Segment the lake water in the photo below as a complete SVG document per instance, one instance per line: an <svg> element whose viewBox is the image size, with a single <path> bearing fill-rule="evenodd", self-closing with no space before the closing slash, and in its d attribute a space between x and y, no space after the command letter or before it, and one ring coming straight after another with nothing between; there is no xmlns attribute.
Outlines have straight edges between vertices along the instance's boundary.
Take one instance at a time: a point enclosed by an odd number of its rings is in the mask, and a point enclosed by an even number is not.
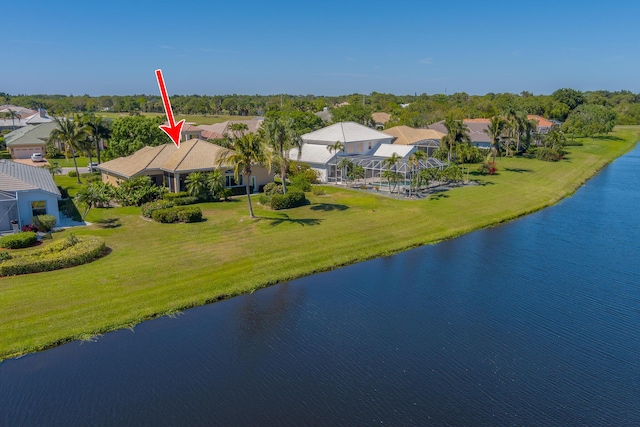
<svg viewBox="0 0 640 427"><path fill-rule="evenodd" d="M558 205L503 226L476 232L447 242L297 280L226 301L190 310L175 318L162 318L104 336L93 343L74 343L0 364L0 425L383 425L640 425L640 191L639 187L640 149L636 149L602 171L575 194Z"/></svg>

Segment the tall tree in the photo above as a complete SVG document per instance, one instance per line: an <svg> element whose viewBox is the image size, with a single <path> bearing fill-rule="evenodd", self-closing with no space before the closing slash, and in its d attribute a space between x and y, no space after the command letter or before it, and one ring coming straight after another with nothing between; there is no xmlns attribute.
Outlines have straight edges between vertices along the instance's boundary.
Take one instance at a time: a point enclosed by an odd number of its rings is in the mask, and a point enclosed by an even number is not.
<svg viewBox="0 0 640 427"><path fill-rule="evenodd" d="M4 114L5 117L12 120L12 130L15 130L15 121L16 117L18 120L20 117L20 115L15 111L11 109L7 109L7 110Z"/></svg>
<svg viewBox="0 0 640 427"><path fill-rule="evenodd" d="M417 191L421 185L422 181L420 173L421 162L427 159L427 153L421 150L417 150L410 155L408 160L411 168L411 172L409 192L409 198L414 188Z"/></svg>
<svg viewBox="0 0 640 427"><path fill-rule="evenodd" d="M442 137L441 143L448 152L448 161L451 162L453 148L454 148L456 144L465 143L469 143L471 140L469 134L469 130L465 123L461 120L455 120L451 118L446 118L444 124L448 131L446 135Z"/></svg>
<svg viewBox="0 0 640 427"><path fill-rule="evenodd" d="M76 157L76 153L88 139L89 135L86 127L81 125L80 120L63 117L53 116L57 127L50 132L50 139L59 141L64 145L65 155L68 159L69 154L73 159L77 177L77 183L81 183Z"/></svg>
<svg viewBox="0 0 640 427"><path fill-rule="evenodd" d="M221 157L219 161L219 166L228 165L232 165L236 181L243 177L245 185L250 216L251 218L255 218L252 206L250 194L250 181L253 165L261 165L266 163L265 148L261 140L256 133L248 133L236 139L234 145L234 150L226 151Z"/></svg>
<svg viewBox="0 0 640 427"><path fill-rule="evenodd" d="M109 140L108 146L104 153L106 158L111 159L130 155L146 146L158 146L167 143L172 143L169 138L159 127L162 122L162 117L136 116L127 116L114 119L111 125L111 136Z"/></svg>
<svg viewBox="0 0 640 427"><path fill-rule="evenodd" d="M505 126L505 122L503 118L497 115L492 117L487 129L484 130L490 138L491 142L491 147L493 154L493 161L495 164L497 154L500 149L500 142Z"/></svg>
<svg viewBox="0 0 640 427"><path fill-rule="evenodd" d="M289 153L291 149L297 148L299 160L302 150L303 141L300 136L295 130L293 120L289 118L272 117L265 120L262 125L259 134L263 141L270 149L272 156L272 164L279 166L283 189L283 194L287 193L286 178L289 161Z"/></svg>
<svg viewBox="0 0 640 427"><path fill-rule="evenodd" d="M110 129L107 123L102 116L97 116L94 114L85 114L81 117L83 122L87 127L90 135L95 147L98 163L101 163L101 149L102 149L104 140L108 139L110 135Z"/></svg>
<svg viewBox="0 0 640 427"><path fill-rule="evenodd" d="M397 168L397 164L401 157L394 151L391 156L383 161L386 168L386 171L382 174L389 180L389 189L391 193L396 188L398 179L397 172L396 173ZM393 179L394 186L392 191L390 186Z"/></svg>
<svg viewBox="0 0 640 427"><path fill-rule="evenodd" d="M336 153L336 162L335 167L336 177L336 181L337 183L338 162L338 153L342 151L344 151L345 147L343 143L339 141L337 141L333 144L329 145L327 145L327 150L331 153Z"/></svg>

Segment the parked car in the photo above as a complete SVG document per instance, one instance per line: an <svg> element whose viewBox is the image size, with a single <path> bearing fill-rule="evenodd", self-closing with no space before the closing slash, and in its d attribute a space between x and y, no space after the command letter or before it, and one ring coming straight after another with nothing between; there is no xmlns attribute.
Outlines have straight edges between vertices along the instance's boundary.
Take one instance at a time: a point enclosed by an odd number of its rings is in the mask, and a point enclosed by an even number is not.
<svg viewBox="0 0 640 427"><path fill-rule="evenodd" d="M34 162L44 162L45 160L42 154L40 153L33 153L31 156L31 160Z"/></svg>
<svg viewBox="0 0 640 427"><path fill-rule="evenodd" d="M97 167L99 164L94 162L93 163L89 163L87 167L87 171L90 173L96 172L98 171Z"/></svg>

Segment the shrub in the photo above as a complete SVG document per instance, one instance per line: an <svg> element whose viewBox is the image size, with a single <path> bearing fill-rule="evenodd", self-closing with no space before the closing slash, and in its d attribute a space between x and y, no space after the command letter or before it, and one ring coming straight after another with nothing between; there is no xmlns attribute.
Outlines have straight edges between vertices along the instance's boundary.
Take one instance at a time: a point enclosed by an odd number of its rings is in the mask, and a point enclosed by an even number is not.
<svg viewBox="0 0 640 427"><path fill-rule="evenodd" d="M46 215L39 215L32 218L33 225L37 226L37 229L44 232L48 232L52 230L55 226L57 221L54 215L44 214Z"/></svg>
<svg viewBox="0 0 640 427"><path fill-rule="evenodd" d="M196 206L176 206L168 208L153 210L152 215L153 220L158 222L165 223L184 222L188 223L193 222L197 222L202 220L202 213L200 208Z"/></svg>
<svg viewBox="0 0 640 427"><path fill-rule="evenodd" d="M153 202L149 202L143 205L141 209L141 213L144 217L149 218L153 218L153 212L160 209L172 208L175 204L171 201L165 200L160 200Z"/></svg>
<svg viewBox="0 0 640 427"><path fill-rule="evenodd" d="M484 175L493 175L497 170L497 165L496 163L491 161L486 161L488 162L485 162L479 167L478 172Z"/></svg>
<svg viewBox="0 0 640 427"><path fill-rule="evenodd" d="M202 220L202 212L200 208L196 206L190 206L186 207L176 208L178 215L178 221L187 223L198 222Z"/></svg>
<svg viewBox="0 0 640 427"><path fill-rule="evenodd" d="M173 208L157 209L152 212L152 219L157 222L164 223L170 223L177 222L178 216L177 211Z"/></svg>
<svg viewBox="0 0 640 427"><path fill-rule="evenodd" d="M184 191L176 193L168 192L163 195L163 199L166 200L173 200L177 198L190 197L189 193L185 191Z"/></svg>
<svg viewBox="0 0 640 427"><path fill-rule="evenodd" d="M101 174L99 173L86 173L88 174L83 174L81 175L85 180L88 183L97 182L101 182L102 180Z"/></svg>
<svg viewBox="0 0 640 427"><path fill-rule="evenodd" d="M547 147L540 147L535 149L534 155L538 160L549 161L553 162L558 161L562 159L564 154L562 151Z"/></svg>
<svg viewBox="0 0 640 427"><path fill-rule="evenodd" d="M270 197L274 194L283 194L283 186L275 182L271 182L267 184L266 184L263 189L266 196Z"/></svg>
<svg viewBox="0 0 640 427"><path fill-rule="evenodd" d="M74 170L70 171L68 173L69 178L70 177L77 177L77 172Z"/></svg>
<svg viewBox="0 0 640 427"><path fill-rule="evenodd" d="M271 208L275 210L287 209L296 207L304 205L306 202L306 198L304 192L298 189L292 188L285 195L279 194L275 194L271 197L270 204Z"/></svg>
<svg viewBox="0 0 640 427"><path fill-rule="evenodd" d="M311 190L314 195L325 195L326 193L326 192L323 187L316 186L312 186L312 188Z"/></svg>
<svg viewBox="0 0 640 427"><path fill-rule="evenodd" d="M0 263L0 276L7 276L48 271L80 265L91 261L101 256L105 253L106 247L104 242L101 238L94 236L88 236L76 237L72 235L65 239L55 242L40 250L24 254L17 254L10 259Z"/></svg>
<svg viewBox="0 0 640 427"><path fill-rule="evenodd" d="M0 239L0 247L10 249L16 249L28 247L37 241L37 236L35 232L31 231L27 231L5 236Z"/></svg>
<svg viewBox="0 0 640 427"><path fill-rule="evenodd" d="M311 185L312 183L305 174L301 173L291 178L291 185L296 187L305 192L307 192L311 191Z"/></svg>
<svg viewBox="0 0 640 427"><path fill-rule="evenodd" d="M0 159L10 159L12 158L10 153L7 151L0 151Z"/></svg>
<svg viewBox="0 0 640 427"><path fill-rule="evenodd" d="M261 205L265 206L269 206L270 204L270 197L263 193L258 196L258 201Z"/></svg>
<svg viewBox="0 0 640 427"><path fill-rule="evenodd" d="M191 196L187 196L183 197L177 197L173 199L173 201L174 205L178 206L187 205L191 205L199 202L201 200L197 197Z"/></svg>
<svg viewBox="0 0 640 427"><path fill-rule="evenodd" d="M32 224L27 224L29 225L24 225L21 229L21 231L26 232L37 232L39 231L37 227L36 226Z"/></svg>
<svg viewBox="0 0 640 427"><path fill-rule="evenodd" d="M5 261L11 259L12 259L12 257L9 253L8 251L0 251L0 262Z"/></svg>

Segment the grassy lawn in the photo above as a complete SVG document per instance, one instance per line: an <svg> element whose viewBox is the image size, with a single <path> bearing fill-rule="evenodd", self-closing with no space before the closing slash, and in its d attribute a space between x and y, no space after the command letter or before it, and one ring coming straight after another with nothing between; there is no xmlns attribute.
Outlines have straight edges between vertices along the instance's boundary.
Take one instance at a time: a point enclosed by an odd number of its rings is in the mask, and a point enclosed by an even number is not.
<svg viewBox="0 0 640 427"><path fill-rule="evenodd" d="M51 272L0 279L0 359L40 349L70 340L87 338L99 333L136 324L142 320L254 290L267 285L453 237L477 229L497 224L551 205L574 191L607 163L631 149L640 137L640 127L621 127L609 138L585 139L582 147L570 147L566 160L554 164L522 158L498 159L499 173L493 176L473 176L482 185L459 188L420 200L396 200L368 192L326 187L327 196L308 195L311 203L307 206L287 211L269 211L254 204L257 220L248 219L246 196L230 202L201 204L206 221L193 224L159 224L141 218L139 208L93 209L87 219L94 225L73 230L76 235L89 234L103 236L112 252L103 258L87 265ZM61 186L75 186L74 180L67 177L56 177ZM54 233L54 241L70 232Z"/></svg>
<svg viewBox="0 0 640 427"><path fill-rule="evenodd" d="M206 124L212 124L224 122L228 120L249 120L255 118L255 116L243 116L221 115L178 115L175 116L176 122L183 119L188 123L192 123L197 125ZM119 113L101 112L96 114L104 117L114 119L112 118L124 117L130 115L127 113ZM160 116L165 117L165 113L142 113L140 114L151 116Z"/></svg>
<svg viewBox="0 0 640 427"><path fill-rule="evenodd" d="M67 159L63 158L57 159L46 159L51 164L58 163L58 166L63 167L74 167L74 162L72 158ZM76 161L79 168L83 168L79 171L82 173L86 172L86 168L89 162L89 157L76 157ZM92 161L97 162L97 158L95 156Z"/></svg>

